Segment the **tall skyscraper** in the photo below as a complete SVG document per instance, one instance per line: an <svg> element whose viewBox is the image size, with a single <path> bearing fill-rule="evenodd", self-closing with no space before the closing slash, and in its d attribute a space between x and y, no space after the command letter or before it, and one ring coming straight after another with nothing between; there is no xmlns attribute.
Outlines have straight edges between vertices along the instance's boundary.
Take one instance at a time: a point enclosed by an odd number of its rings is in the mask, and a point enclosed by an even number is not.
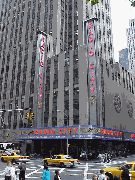
<svg viewBox="0 0 135 180"><path fill-rule="evenodd" d="M97 51L98 63L102 64L105 59L109 64L113 64L113 47L111 23L110 0L99 0L99 3L93 6L85 0L46 0L42 1L36 0L3 0L0 21L0 28L1 32L0 43L0 65L1 69L0 82L0 107L3 109L20 109L31 108L35 116L33 122L33 127L52 126L60 125L60 119L66 125L68 116L68 118L71 124L78 124L82 121L89 125L87 118L87 98L82 98L86 105L86 112L82 111L81 110L84 106L80 99L84 95L83 87L83 77L87 82L87 63L83 70L83 63L81 55L87 53L86 45L84 45L84 21L93 18L97 18ZM46 40L45 50L44 83L44 94L41 102L37 102L38 92L38 68L37 47L38 33L41 31L46 33L47 41ZM29 123L25 121L25 111L20 111L20 114L17 110L9 112L3 112L1 124L2 127L11 127L11 122L13 122L13 128L17 127L17 121L19 121L19 127L30 127ZM37 110L40 104L42 107L42 115L41 122L37 122ZM60 108L64 110L64 115L57 112ZM102 84L104 84L104 78L102 74Z"/></svg>
<svg viewBox="0 0 135 180"><path fill-rule="evenodd" d="M135 62L135 19L131 19L130 21L129 19L129 28L127 30L127 39L128 53L129 64L129 68L130 72L134 74Z"/></svg>
<svg viewBox="0 0 135 180"><path fill-rule="evenodd" d="M123 67L127 70L129 69L129 65L128 54L128 48L124 48L126 49L121 49L123 50L119 51L119 62L122 66Z"/></svg>

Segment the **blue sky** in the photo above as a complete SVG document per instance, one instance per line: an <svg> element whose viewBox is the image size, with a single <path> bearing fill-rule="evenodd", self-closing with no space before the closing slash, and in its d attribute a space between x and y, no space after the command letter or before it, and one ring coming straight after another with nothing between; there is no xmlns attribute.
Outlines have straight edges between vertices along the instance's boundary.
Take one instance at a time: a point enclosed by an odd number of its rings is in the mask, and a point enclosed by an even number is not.
<svg viewBox="0 0 135 180"><path fill-rule="evenodd" d="M134 19L135 17L135 7L131 7L131 2L130 4L129 0L110 0L111 12L112 25L113 39L114 54L114 58L116 62L119 62L119 53L118 51L127 47L127 43L126 28L130 27L129 26L129 19Z"/></svg>

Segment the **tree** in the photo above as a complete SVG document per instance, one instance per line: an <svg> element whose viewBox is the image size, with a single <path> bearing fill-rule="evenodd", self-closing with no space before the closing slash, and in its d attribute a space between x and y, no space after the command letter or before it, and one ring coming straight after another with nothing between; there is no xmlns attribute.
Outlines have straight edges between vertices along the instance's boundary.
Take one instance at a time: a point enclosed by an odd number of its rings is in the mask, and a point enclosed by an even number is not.
<svg viewBox="0 0 135 180"><path fill-rule="evenodd" d="M91 0L91 4L94 5L98 3L98 0ZM90 0L87 0L88 3Z"/></svg>
<svg viewBox="0 0 135 180"><path fill-rule="evenodd" d="M135 1L133 0L128 0L131 2L131 6L135 7Z"/></svg>
<svg viewBox="0 0 135 180"><path fill-rule="evenodd" d="M135 1L132 1L131 6L135 7Z"/></svg>

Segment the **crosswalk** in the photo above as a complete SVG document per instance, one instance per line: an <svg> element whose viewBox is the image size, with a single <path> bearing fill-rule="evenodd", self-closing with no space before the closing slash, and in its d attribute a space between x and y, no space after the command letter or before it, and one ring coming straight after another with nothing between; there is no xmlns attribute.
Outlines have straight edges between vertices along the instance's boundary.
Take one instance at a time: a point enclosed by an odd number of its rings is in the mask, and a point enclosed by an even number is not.
<svg viewBox="0 0 135 180"><path fill-rule="evenodd" d="M75 164L77 165L73 168L62 168L50 166L48 167L50 171L51 176L53 177L56 169L59 170L60 174L64 176L70 177L70 180L76 178L79 180L81 180L85 178L83 177L87 177L84 179L89 180L90 180L94 172L95 173L99 173L100 169L107 167L116 166L116 165L120 165L127 162L128 161L117 160L116 161L112 161L108 163L90 162L82 162L79 164ZM32 160L26 164L26 175L25 173L26 180L29 179L33 179L38 180L42 179L43 169L44 167L42 162L41 164L41 160L35 160L37 161ZM3 169L4 170L0 170L0 180L4 180L4 176L5 170ZM17 180L19 180L19 175L20 169L19 171L18 165L16 165L17 175Z"/></svg>

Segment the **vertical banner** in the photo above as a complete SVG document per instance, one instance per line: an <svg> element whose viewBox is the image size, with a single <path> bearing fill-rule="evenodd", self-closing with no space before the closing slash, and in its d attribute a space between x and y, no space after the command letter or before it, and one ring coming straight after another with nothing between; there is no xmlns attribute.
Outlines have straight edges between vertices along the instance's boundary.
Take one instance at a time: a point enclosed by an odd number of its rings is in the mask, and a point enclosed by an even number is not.
<svg viewBox="0 0 135 180"><path fill-rule="evenodd" d="M88 100L89 110L88 114L89 118L89 124L92 125L97 125L97 90L98 86L97 85L97 50L97 46L96 33L97 35L96 29L97 23L95 18L88 20L84 22L84 35L85 41L84 41L87 46L87 50L88 64L87 70L88 76Z"/></svg>
<svg viewBox="0 0 135 180"><path fill-rule="evenodd" d="M36 117L37 127L42 127L43 125L43 109L44 93L44 82L45 66L45 51L46 39L46 35L42 33L40 34L38 34L37 49L37 61L38 67L36 67L37 69L37 83L38 81L37 86L37 102Z"/></svg>

